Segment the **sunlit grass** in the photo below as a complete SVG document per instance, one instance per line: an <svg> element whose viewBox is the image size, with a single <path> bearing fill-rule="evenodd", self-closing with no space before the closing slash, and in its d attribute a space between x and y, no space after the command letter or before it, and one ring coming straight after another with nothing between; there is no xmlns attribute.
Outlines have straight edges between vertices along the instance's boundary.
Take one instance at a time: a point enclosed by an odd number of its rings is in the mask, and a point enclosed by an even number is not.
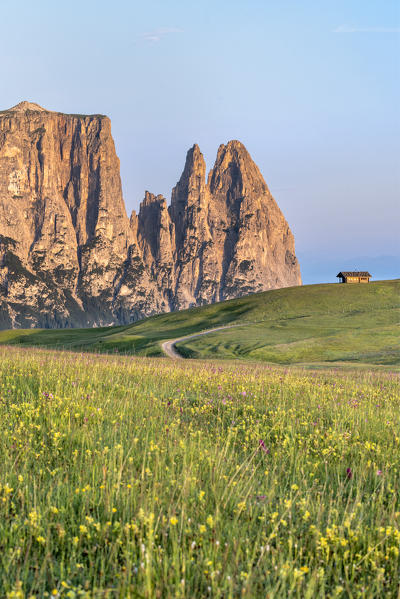
<svg viewBox="0 0 400 599"><path fill-rule="evenodd" d="M0 344L17 344L65 349L148 356L162 356L161 343L166 340L178 338L216 327L235 324L235 328L227 329L178 343L179 351L188 358L206 358L254 360L280 364L350 363L400 367L400 353L398 340L400 335L400 280L374 282L366 285L347 285L335 284L311 285L280 289L254 294L241 298L200 307L151 317L127 326L84 329L0 331Z"/></svg>
<svg viewBox="0 0 400 599"><path fill-rule="evenodd" d="M1 347L0 352L0 597L226 597L397 597L399 562L400 385L398 375L388 372L303 371L233 363L182 362L114 357Z"/></svg>

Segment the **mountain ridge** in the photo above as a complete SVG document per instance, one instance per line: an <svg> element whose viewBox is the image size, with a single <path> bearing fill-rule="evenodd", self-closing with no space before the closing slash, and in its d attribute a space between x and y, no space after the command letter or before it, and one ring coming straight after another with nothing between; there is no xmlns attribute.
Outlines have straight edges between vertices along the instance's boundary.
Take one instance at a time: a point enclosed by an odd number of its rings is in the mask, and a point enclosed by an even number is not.
<svg viewBox="0 0 400 599"><path fill-rule="evenodd" d="M204 159L197 144L188 151L183 172L172 192L170 206L162 196L146 192L138 213L133 211L129 220L122 194L119 164L112 135L110 118L102 115L70 115L49 111L34 103L25 101L0 114L0 328L100 326L111 324L126 324L148 315L205 304L262 290L301 284L300 272L294 248L294 239L289 227L258 169L243 144L235 139L219 147L216 162L207 179Z"/></svg>

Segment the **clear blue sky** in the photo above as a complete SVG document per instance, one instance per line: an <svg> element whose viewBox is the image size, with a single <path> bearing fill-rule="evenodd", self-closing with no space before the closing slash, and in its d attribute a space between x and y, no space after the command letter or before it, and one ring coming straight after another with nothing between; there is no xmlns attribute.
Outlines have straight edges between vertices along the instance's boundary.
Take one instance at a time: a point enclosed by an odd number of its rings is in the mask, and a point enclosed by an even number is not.
<svg viewBox="0 0 400 599"><path fill-rule="evenodd" d="M211 169L219 144L237 138L246 145L293 229L305 281L334 280L332 270L350 267L368 268L368 259L400 255L399 240L400 202L400 12L398 0L275 1L265 0L148 0L143 2L120 0L19 1L1 0L0 108L7 108L23 100L34 101L49 109L75 113L103 113L111 116L128 213L140 203L145 189L170 197L171 188L180 177L187 149L198 142ZM386 276L400 276L391 270Z"/></svg>

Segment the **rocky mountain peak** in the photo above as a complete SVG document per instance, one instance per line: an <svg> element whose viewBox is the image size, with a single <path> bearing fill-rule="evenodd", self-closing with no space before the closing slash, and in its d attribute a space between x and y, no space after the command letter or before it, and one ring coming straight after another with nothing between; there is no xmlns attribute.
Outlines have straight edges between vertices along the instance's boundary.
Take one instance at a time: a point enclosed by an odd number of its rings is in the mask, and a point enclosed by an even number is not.
<svg viewBox="0 0 400 599"><path fill-rule="evenodd" d="M7 110L7 112L11 112L18 113L30 111L35 112L50 112L36 103L34 103L27 101L22 101L16 105L11 108Z"/></svg>
<svg viewBox="0 0 400 599"><path fill-rule="evenodd" d="M161 195L156 195L146 190L145 192L145 196L142 202L141 203L141 208L143 208L156 204L166 203L166 202L165 198Z"/></svg>
<svg viewBox="0 0 400 599"><path fill-rule="evenodd" d="M218 151L216 161L213 169L209 175L209 185L211 193L219 193L226 194L228 188L232 193L235 189L235 195L243 196L247 194L269 194L268 188L260 171L255 163L252 159L244 144L236 140L232 140L225 145L220 145Z"/></svg>
<svg viewBox="0 0 400 599"><path fill-rule="evenodd" d="M247 150L243 143L237 140L231 140L224 144L220 144L217 153L216 164L220 163L225 156L231 157L237 160L241 155L246 156L244 157L249 157Z"/></svg>
<svg viewBox="0 0 400 599"><path fill-rule="evenodd" d="M207 214L208 196L205 181L206 166L204 158L197 144L195 144L187 153L184 169L178 182L172 191L171 197L170 216L175 228L176 247L178 251L186 246L185 237L190 237L197 236L197 225L199 220L203 221ZM201 243L201 238L202 234L200 234L199 242ZM204 225L200 228L204 229Z"/></svg>
<svg viewBox="0 0 400 599"><path fill-rule="evenodd" d="M184 168L180 179L176 186L182 188L193 185L197 187L200 183L200 178L204 179L206 168L204 157L200 150L199 146L196 144L188 150Z"/></svg>

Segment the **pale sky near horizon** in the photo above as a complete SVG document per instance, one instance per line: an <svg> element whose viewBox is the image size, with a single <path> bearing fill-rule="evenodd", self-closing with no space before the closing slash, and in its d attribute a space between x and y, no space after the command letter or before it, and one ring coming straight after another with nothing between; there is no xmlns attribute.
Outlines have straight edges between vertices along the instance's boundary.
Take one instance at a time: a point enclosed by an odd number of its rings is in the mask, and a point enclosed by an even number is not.
<svg viewBox="0 0 400 599"><path fill-rule="evenodd" d="M246 145L293 230L305 282L332 280L332 269L351 268L343 263L365 257L364 263L353 266L368 269L368 258L400 255L400 5L399 1L341 0L334 2L307 1L231 0L149 0L142 2L123 0L69 0L68 4L45 0L15 2L0 0L0 18L2 23L0 77L0 110L24 100L34 101L51 110L73 113L102 113L110 116L118 155L127 210L137 209L146 189L168 198L182 171L187 150L198 142L210 170L220 143L237 138ZM387 276L400 276L394 265ZM318 275L310 275L311 263Z"/></svg>

